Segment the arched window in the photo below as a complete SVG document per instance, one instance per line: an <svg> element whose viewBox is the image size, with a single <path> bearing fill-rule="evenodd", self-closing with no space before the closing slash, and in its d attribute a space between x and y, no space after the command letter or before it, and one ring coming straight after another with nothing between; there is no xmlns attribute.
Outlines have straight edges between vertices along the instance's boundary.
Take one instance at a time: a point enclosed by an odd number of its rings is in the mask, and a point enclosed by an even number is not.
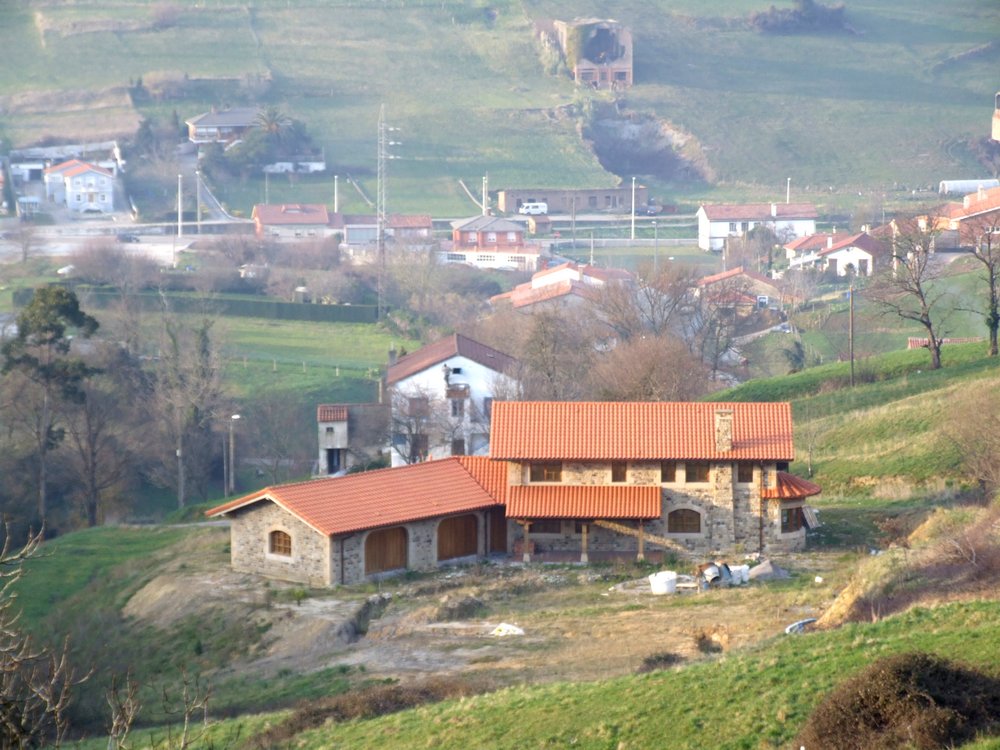
<svg viewBox="0 0 1000 750"><path fill-rule="evenodd" d="M269 538L269 553L274 555L291 556L292 552L292 540L290 535L284 531L276 530L270 533Z"/></svg>
<svg viewBox="0 0 1000 750"><path fill-rule="evenodd" d="M701 514L695 510L687 509L677 509L669 513L667 519L668 533L701 533Z"/></svg>

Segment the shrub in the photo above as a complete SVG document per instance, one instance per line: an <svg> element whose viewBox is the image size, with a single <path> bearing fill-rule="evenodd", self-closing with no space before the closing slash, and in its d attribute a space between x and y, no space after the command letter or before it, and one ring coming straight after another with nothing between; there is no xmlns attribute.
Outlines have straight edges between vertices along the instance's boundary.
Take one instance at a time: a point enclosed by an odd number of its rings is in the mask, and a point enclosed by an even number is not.
<svg viewBox="0 0 1000 750"><path fill-rule="evenodd" d="M831 750L861 750L874 747L900 747L933 748L948 747L1000 726L1000 680L963 665L930 654L908 653L881 659L833 690L813 712L793 745Z"/></svg>
<svg viewBox="0 0 1000 750"><path fill-rule="evenodd" d="M641 664L636 671L639 673L644 673L666 669L678 665L684 661L684 657L679 654L671 652L663 652L650 655L644 658Z"/></svg>

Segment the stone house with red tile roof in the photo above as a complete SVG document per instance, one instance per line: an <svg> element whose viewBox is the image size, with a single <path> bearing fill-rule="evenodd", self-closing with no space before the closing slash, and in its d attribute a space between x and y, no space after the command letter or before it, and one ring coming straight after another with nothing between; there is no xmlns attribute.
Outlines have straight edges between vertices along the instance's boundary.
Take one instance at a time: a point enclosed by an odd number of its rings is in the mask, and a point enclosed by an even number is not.
<svg viewBox="0 0 1000 750"><path fill-rule="evenodd" d="M212 509L207 515L232 520L232 564L235 569L317 585L350 584L394 570L419 569L496 554L518 554L524 559L589 559L605 555L643 555L654 546L696 558L754 552L796 551L805 547L805 531L816 519L805 499L820 492L820 487L785 471L793 456L791 409L788 403L651 403L497 402L493 407L492 456L457 456L395 468L267 488Z"/></svg>
<svg viewBox="0 0 1000 750"><path fill-rule="evenodd" d="M788 303L802 301L786 290L774 280L758 272L739 266L728 270L700 278L695 285L696 294L707 295L722 308L730 308L741 315L747 315L760 308L779 308Z"/></svg>
<svg viewBox="0 0 1000 750"><path fill-rule="evenodd" d="M766 226L786 242L798 237L816 233L817 208L811 203L766 203L762 204L731 204L701 205L697 213L698 223L698 247L706 251L723 251L727 239L731 237L741 237L759 226Z"/></svg>
<svg viewBox="0 0 1000 750"><path fill-rule="evenodd" d="M495 552L506 553L508 523L503 512L504 465L482 457L464 456L401 467L269 487L209 510L208 517L224 517L231 521L231 563L235 570L316 586L355 584L391 571L432 568L443 563L474 560Z"/></svg>
<svg viewBox="0 0 1000 750"><path fill-rule="evenodd" d="M634 551L641 555L650 543L694 556L759 551L792 551L804 548L806 524L805 498L820 492L820 487L786 473L793 456L791 408L787 403L723 403L506 402L494 404L491 457L508 462L507 515L518 522L520 531L514 537L526 554L542 551L580 553L585 560L595 551Z"/></svg>
<svg viewBox="0 0 1000 750"><path fill-rule="evenodd" d="M317 406L318 454L314 476L329 476L341 474L357 467L362 467L383 460L385 456L385 445L389 430L389 405L381 403L359 403L355 404L321 404Z"/></svg>
<svg viewBox="0 0 1000 750"><path fill-rule="evenodd" d="M255 204L251 217L255 225L256 234L260 237L267 236L277 238L322 238L332 236L344 228L334 220L335 216L323 204L308 204L292 203L290 204Z"/></svg>
<svg viewBox="0 0 1000 750"><path fill-rule="evenodd" d="M564 307L594 301L599 297L601 288L610 283L628 284L634 282L636 276L624 269L599 268L587 265L579 265L573 262L567 262L536 272L530 281L516 286L510 291L490 298L491 305L498 306L508 304L525 312L531 312L538 308Z"/></svg>

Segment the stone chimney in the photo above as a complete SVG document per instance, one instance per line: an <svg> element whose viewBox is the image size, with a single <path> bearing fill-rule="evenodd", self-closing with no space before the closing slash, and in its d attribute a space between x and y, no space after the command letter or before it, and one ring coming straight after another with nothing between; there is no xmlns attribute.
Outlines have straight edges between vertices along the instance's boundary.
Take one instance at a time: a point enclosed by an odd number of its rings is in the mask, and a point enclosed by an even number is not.
<svg viewBox="0 0 1000 750"><path fill-rule="evenodd" d="M732 450L733 442L733 409L716 409L714 413L715 438L716 452L723 453Z"/></svg>
<svg viewBox="0 0 1000 750"><path fill-rule="evenodd" d="M771 203L770 206L771 211L771 215L774 219L777 215L777 204L775 203Z"/></svg>
<svg viewBox="0 0 1000 750"><path fill-rule="evenodd" d="M398 353L393 344L388 351L388 365L392 366L396 364L398 359Z"/></svg>
<svg viewBox="0 0 1000 750"><path fill-rule="evenodd" d="M833 245L833 235L831 234L832 235L828 235L826 244L827 248L831 248Z"/></svg>

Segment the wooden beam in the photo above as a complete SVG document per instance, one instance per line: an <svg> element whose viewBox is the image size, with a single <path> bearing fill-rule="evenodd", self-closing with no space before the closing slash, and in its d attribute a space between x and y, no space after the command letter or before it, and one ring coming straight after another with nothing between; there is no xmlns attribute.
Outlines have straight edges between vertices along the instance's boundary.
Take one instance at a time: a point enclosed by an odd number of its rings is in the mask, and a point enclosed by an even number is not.
<svg viewBox="0 0 1000 750"><path fill-rule="evenodd" d="M642 520L640 518L638 526L638 545L637 560L642 562L645 558L644 553L644 525Z"/></svg>
<svg viewBox="0 0 1000 750"><path fill-rule="evenodd" d="M589 563L588 544L588 534L589 524L583 522L582 527L582 540L580 561L583 563Z"/></svg>

